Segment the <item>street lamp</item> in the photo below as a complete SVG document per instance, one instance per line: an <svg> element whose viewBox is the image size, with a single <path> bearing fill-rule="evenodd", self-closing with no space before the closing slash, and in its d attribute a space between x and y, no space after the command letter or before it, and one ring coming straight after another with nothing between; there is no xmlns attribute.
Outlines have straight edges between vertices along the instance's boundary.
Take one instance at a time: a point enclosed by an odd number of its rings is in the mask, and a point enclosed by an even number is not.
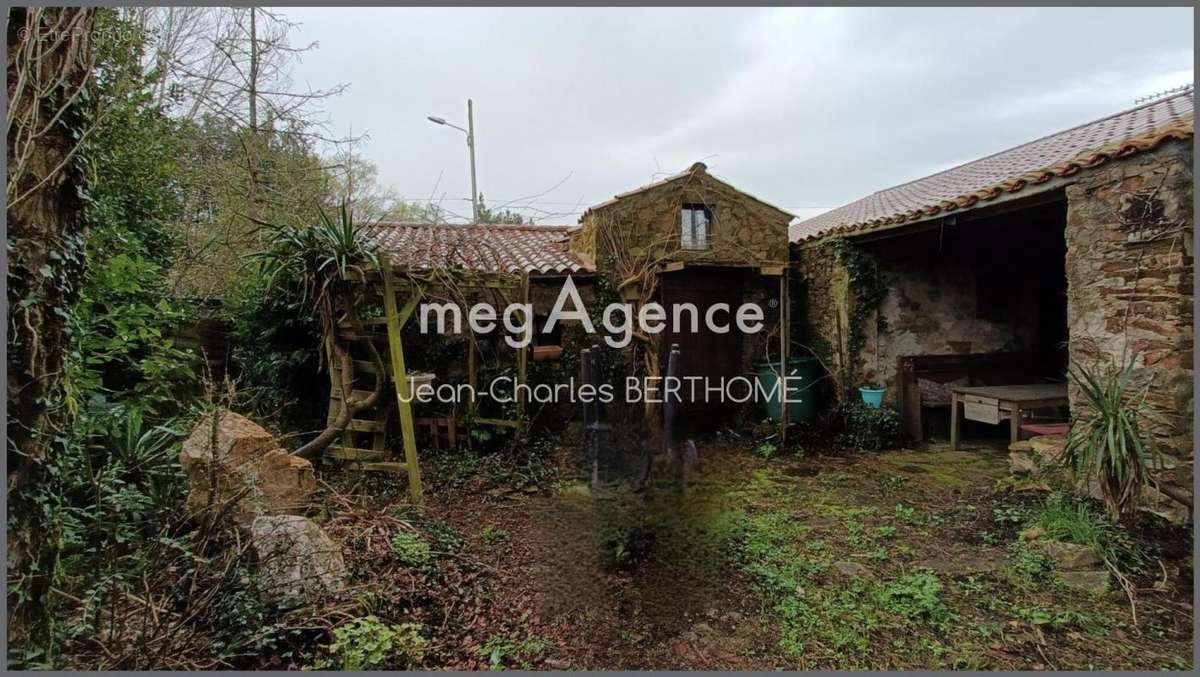
<svg viewBox="0 0 1200 677"><path fill-rule="evenodd" d="M473 210L472 223L478 223L480 212L478 201L478 193L476 183L475 154L473 118L473 101L469 98L467 103L468 121L468 128L466 129L448 122L443 118L435 116L427 116L428 120L436 124L451 127L465 133L470 154L470 172Z"/></svg>

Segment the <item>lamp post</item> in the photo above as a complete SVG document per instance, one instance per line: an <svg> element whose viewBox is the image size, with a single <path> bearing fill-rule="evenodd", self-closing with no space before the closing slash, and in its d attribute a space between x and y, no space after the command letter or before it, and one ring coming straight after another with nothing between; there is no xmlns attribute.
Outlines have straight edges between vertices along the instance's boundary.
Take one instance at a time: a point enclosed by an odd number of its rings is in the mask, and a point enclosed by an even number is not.
<svg viewBox="0 0 1200 677"><path fill-rule="evenodd" d="M472 197L472 223L477 223L480 215L476 180L474 130L473 121L473 101L469 98L467 103L468 121L468 128L464 129L447 121L443 118L434 116L427 116L428 120L436 124L451 127L465 133L470 155L470 174Z"/></svg>

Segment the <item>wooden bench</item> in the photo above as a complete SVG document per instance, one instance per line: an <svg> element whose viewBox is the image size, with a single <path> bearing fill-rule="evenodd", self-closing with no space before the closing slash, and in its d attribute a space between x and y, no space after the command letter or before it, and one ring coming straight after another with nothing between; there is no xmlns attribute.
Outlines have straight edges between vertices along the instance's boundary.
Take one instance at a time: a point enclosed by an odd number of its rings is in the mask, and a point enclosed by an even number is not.
<svg viewBox="0 0 1200 677"><path fill-rule="evenodd" d="M945 403L922 403L920 384L921 379L940 384L945 384L966 379L966 385L1005 385L1037 381L1032 353L1022 351L941 355L911 355L898 357L898 406L906 433L910 438L918 441L926 439L927 419L931 409L946 411L950 405L949 392Z"/></svg>

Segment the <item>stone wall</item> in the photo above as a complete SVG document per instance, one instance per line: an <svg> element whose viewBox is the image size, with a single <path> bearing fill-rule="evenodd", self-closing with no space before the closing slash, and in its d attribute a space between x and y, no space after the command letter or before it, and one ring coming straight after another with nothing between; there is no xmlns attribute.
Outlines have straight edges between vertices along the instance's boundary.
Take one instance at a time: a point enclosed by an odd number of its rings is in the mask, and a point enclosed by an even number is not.
<svg viewBox="0 0 1200 677"><path fill-rule="evenodd" d="M1068 207L1066 235L1071 363L1079 364L1116 363L1125 355L1138 367L1140 377L1151 384L1146 402L1164 420L1154 431L1164 449L1190 461L1192 456L1193 346L1193 187L1192 142L1171 141L1152 151L1108 164L1089 172L1067 189ZM1083 406L1079 392L1072 388L1071 407L1076 416Z"/></svg>
<svg viewBox="0 0 1200 677"><path fill-rule="evenodd" d="M664 259L732 264L781 265L788 260L787 229L791 216L757 200L708 175L703 163L696 163L687 176L627 195L588 211L581 221L581 228L572 235L572 249L592 259L601 270L608 271L614 243L629 248L636 257L650 251ZM709 229L710 248L702 251L684 250L680 247L680 210L684 204L703 204L711 211L712 219ZM620 231L616 238L606 231Z"/></svg>
<svg viewBox="0 0 1200 677"><path fill-rule="evenodd" d="M857 379L857 374L846 374L844 366L847 360L849 315L851 297L847 272L837 260L830 242L795 247L793 256L802 280L797 286L802 291L793 298L793 341L822 360L833 382L833 392L841 394L845 388L844 381L851 383Z"/></svg>
<svg viewBox="0 0 1200 677"><path fill-rule="evenodd" d="M1018 351L1032 348L1037 326L1037 289L1018 278L1012 280L1013 292L1021 298L1002 319L983 319L978 306L978 272L969 264L943 263L931 266L927 261L903 261L880 262L880 272L888 284L889 290L877 311L883 322L867 322L864 328L865 342L859 363L863 380L884 383L887 387L887 401L895 407L898 395L897 364L900 356L963 354Z"/></svg>

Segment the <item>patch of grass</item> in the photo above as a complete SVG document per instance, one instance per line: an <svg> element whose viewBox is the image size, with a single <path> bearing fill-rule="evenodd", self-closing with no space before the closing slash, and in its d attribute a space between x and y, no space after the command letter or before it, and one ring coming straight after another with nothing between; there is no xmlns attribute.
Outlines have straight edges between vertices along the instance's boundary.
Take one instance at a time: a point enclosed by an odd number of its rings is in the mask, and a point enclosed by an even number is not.
<svg viewBox="0 0 1200 677"><path fill-rule="evenodd" d="M421 535L406 531L398 531L393 536L390 543L392 551L403 564L412 567L422 567L428 564L432 558L430 546Z"/></svg>
<svg viewBox="0 0 1200 677"><path fill-rule="evenodd" d="M1034 523L1045 531L1046 537L1057 540L1089 546L1100 556L1115 565L1137 569L1143 565L1145 558L1142 552L1126 533L1116 527L1101 513L1095 510L1086 502L1073 499L1062 494L1056 493L1048 497Z"/></svg>

